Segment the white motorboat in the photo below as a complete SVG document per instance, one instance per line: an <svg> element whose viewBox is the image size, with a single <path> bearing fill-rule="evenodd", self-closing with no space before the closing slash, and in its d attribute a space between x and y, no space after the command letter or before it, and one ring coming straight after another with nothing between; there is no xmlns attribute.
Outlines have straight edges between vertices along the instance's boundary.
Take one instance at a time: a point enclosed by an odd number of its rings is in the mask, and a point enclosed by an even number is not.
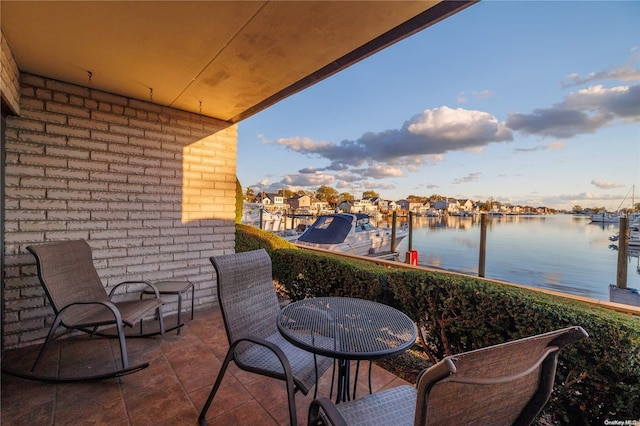
<svg viewBox="0 0 640 426"><path fill-rule="evenodd" d="M590 216L591 222L596 223L619 223L620 219L620 215L617 213L613 213L613 214L602 211L603 212L596 213Z"/></svg>
<svg viewBox="0 0 640 426"><path fill-rule="evenodd" d="M391 252L392 234L392 228L379 228L370 223L368 214L355 214L337 213L335 214L319 216L316 220L298 239L295 244L301 247L308 247L319 248L339 252L361 255L374 255ZM404 228L397 228L395 236L396 247L408 234L408 230Z"/></svg>

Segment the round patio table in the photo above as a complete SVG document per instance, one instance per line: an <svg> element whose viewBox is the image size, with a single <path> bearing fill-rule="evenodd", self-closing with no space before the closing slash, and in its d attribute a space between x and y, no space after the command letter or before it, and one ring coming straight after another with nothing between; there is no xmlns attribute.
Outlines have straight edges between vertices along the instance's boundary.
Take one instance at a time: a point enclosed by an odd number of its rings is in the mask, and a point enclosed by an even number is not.
<svg viewBox="0 0 640 426"><path fill-rule="evenodd" d="M337 403L352 399L349 390L351 360L375 360L401 354L414 344L417 336L417 328L413 320L403 313L387 305L362 299L343 297L319 297L291 303L282 309L277 318L277 326L283 337L296 346L316 354L331 357L338 361ZM354 399L356 385L354 382Z"/></svg>

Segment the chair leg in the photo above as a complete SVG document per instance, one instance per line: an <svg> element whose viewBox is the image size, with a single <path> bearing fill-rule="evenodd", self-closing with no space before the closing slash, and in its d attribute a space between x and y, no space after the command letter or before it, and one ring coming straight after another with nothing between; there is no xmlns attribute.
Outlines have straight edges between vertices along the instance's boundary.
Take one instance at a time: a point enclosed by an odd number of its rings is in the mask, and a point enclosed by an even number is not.
<svg viewBox="0 0 640 426"><path fill-rule="evenodd" d="M160 330L160 334L163 335L165 332L164 323L162 315L161 307L159 306L157 309L157 313L159 321Z"/></svg>
<svg viewBox="0 0 640 426"><path fill-rule="evenodd" d="M332 377L331 382L330 393L329 398L331 399L333 394L334 382L336 370L336 364L337 360L334 360L332 364Z"/></svg>
<svg viewBox="0 0 640 426"><path fill-rule="evenodd" d="M46 349L50 343L53 339L55 331L62 321L61 314L57 314L51 327L49 331L46 339L30 371L33 372L43 355Z"/></svg>
<svg viewBox="0 0 640 426"><path fill-rule="evenodd" d="M123 326L121 322L117 322L117 332L119 341L121 356L122 363L123 365L123 369L128 369L129 365L126 346L125 337Z"/></svg>
<svg viewBox="0 0 640 426"><path fill-rule="evenodd" d="M218 374L216 381L200 414L199 413L198 421L200 426L206 426L207 424L205 417L208 410L209 409L214 397L218 390L221 384L223 377L226 372L228 366L233 357L234 348L232 346L228 351L220 371Z"/></svg>

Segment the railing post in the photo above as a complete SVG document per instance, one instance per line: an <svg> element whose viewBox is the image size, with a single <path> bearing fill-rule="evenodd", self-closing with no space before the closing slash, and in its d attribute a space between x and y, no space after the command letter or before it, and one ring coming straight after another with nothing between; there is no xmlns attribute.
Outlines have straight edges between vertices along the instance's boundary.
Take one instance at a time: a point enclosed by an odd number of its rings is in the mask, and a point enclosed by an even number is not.
<svg viewBox="0 0 640 426"><path fill-rule="evenodd" d="M260 224L259 225L259 229L263 230L263 208L260 208L259 213L259 220Z"/></svg>
<svg viewBox="0 0 640 426"><path fill-rule="evenodd" d="M479 254L478 277L485 277L486 251L486 232L489 215L483 212L480 217L480 243Z"/></svg>
<svg viewBox="0 0 640 426"><path fill-rule="evenodd" d="M391 243L391 252L395 251L396 239L396 214L395 210L392 214L392 224Z"/></svg>
<svg viewBox="0 0 640 426"><path fill-rule="evenodd" d="M628 232L628 225L629 221L628 217L621 217L619 221L618 253L617 272L617 279L616 284L617 288L623 289L627 289L627 264L628 244L628 240L627 236Z"/></svg>
<svg viewBox="0 0 640 426"><path fill-rule="evenodd" d="M408 238L408 249L409 251L412 250L412 237L413 217L413 212L409 212L408 223L408 233L409 231Z"/></svg>

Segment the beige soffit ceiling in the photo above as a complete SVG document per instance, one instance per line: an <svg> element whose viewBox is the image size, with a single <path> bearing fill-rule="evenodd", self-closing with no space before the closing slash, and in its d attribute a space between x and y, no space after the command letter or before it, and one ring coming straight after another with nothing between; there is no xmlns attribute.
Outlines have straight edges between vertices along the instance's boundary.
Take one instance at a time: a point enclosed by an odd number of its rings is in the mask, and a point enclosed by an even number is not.
<svg viewBox="0 0 640 426"><path fill-rule="evenodd" d="M2 28L21 71L43 76L180 109L200 113L226 121L237 122L339 71L379 50L463 9L475 1L178 1L94 1L78 2L54 1L42 2L1 0L0 11Z"/></svg>

